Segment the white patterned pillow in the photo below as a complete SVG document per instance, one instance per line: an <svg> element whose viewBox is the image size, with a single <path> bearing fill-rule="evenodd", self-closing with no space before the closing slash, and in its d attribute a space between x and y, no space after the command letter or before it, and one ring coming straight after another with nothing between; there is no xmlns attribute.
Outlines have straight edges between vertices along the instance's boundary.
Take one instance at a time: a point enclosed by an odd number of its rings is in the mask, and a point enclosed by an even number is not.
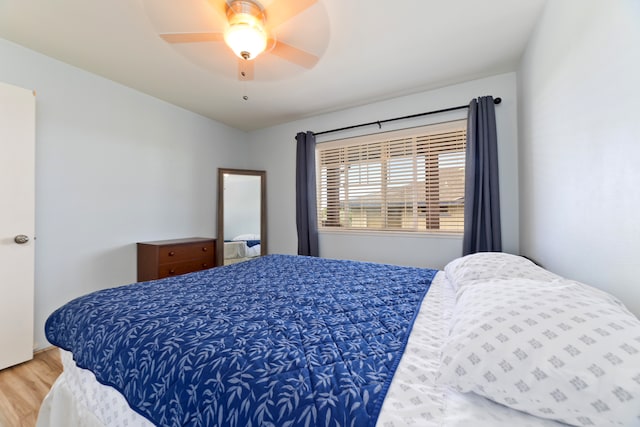
<svg viewBox="0 0 640 427"><path fill-rule="evenodd" d="M501 252L481 252L455 259L446 265L444 271L449 281L456 291L470 284L478 283L484 280L523 278L545 281L558 280L562 278L538 266L531 261L523 257Z"/></svg>
<svg viewBox="0 0 640 427"><path fill-rule="evenodd" d="M448 385L459 392L473 392L510 407L541 417L556 420L577 426L640 426L640 322L615 297L582 284L566 280L552 284L528 279L489 282L469 287L460 295L453 315L450 335L445 341L437 383Z"/></svg>

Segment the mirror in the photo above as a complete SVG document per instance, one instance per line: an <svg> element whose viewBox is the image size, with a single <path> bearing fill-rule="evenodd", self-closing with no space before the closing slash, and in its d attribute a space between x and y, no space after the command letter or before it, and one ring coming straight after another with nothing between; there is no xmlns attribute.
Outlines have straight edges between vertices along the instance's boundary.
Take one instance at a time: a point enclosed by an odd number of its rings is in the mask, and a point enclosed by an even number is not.
<svg viewBox="0 0 640 427"><path fill-rule="evenodd" d="M267 254L266 223L266 171L218 168L218 205L216 253L218 266L227 265L247 260Z"/></svg>

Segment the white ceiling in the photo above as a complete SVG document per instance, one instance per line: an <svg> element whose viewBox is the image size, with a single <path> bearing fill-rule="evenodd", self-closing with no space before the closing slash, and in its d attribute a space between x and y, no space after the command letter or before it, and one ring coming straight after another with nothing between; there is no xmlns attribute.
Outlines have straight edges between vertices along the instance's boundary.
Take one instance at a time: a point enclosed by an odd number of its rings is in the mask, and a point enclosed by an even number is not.
<svg viewBox="0 0 640 427"><path fill-rule="evenodd" d="M255 60L255 81L241 82L236 79L237 61L223 43L201 43L197 45L169 45L158 36L159 32L222 31L224 23L205 0L0 0L0 37L242 130L253 130L327 112L514 70L546 0L322 0L276 29L279 40L320 56L318 64L309 71L272 55L262 55ZM272 0L261 1L266 8Z"/></svg>

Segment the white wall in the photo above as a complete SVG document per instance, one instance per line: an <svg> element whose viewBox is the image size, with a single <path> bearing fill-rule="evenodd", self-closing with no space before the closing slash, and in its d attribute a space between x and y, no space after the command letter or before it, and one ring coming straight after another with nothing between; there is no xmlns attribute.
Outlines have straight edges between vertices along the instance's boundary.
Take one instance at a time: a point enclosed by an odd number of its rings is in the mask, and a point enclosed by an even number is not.
<svg viewBox="0 0 640 427"><path fill-rule="evenodd" d="M636 0L555 0L548 3L523 58L519 72L521 243L522 252L559 274L596 286L617 296L636 314L640 316L640 222L638 218L640 210L640 66L640 3Z"/></svg>
<svg viewBox="0 0 640 427"><path fill-rule="evenodd" d="M36 90L37 123L36 128L36 250L35 305L36 345L41 348L47 346L43 333L44 321L53 310L73 298L94 290L133 282L136 278L136 242L190 236L215 236L217 167L245 167L246 134L107 80L0 39L0 81Z"/></svg>
<svg viewBox="0 0 640 427"><path fill-rule="evenodd" d="M267 170L267 197L268 205L269 253L297 253L297 243L295 217L295 134L300 131L318 131L460 105L467 105L472 98L485 95L501 96L504 102L496 107L496 116L500 156L500 178L503 240L504 251L519 253L518 202L516 78L514 72L501 75L407 96L301 120L257 131L250 133L253 168ZM345 258L426 267L441 268L451 259L460 256L462 248L461 238L418 238L414 236L322 233L320 237L320 252L322 257ZM465 117L466 110L459 112L436 115L414 120L397 122L395 128L413 126ZM354 131L331 135L331 139L355 135ZM394 127L384 125L383 130L390 130ZM375 126L364 132L376 132Z"/></svg>

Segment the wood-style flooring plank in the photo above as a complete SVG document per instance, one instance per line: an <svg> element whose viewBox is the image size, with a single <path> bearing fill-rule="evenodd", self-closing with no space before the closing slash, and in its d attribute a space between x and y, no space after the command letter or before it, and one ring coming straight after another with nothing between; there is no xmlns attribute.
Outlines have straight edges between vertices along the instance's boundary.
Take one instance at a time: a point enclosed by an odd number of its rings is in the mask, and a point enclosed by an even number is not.
<svg viewBox="0 0 640 427"><path fill-rule="evenodd" d="M42 401L50 389L53 383L62 371L62 367L58 348L51 348L35 354L33 360L5 369L0 371L0 427L35 427L38 413Z"/></svg>

